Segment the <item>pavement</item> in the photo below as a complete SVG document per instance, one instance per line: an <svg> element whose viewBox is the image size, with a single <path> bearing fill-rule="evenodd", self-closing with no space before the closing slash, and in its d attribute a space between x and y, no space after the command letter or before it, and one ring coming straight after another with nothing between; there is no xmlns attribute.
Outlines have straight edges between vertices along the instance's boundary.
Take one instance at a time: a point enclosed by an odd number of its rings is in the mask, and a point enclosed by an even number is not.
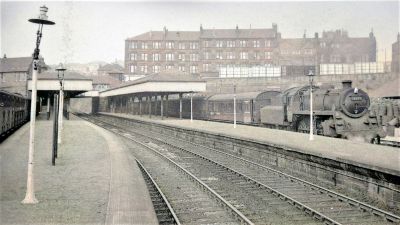
<svg viewBox="0 0 400 225"><path fill-rule="evenodd" d="M299 133L281 130L242 125L238 125L235 129L232 124L198 120L170 118L165 118L161 121L161 117L152 115L151 119L146 115L141 116L128 114L116 113L110 113L102 112L99 114L111 115L158 123L166 125L201 131L219 135L248 140L261 143L278 146L291 150L334 160L395 175L400 177L400 152L398 148L384 146L358 142L342 139L314 135L314 141L308 141L309 135L307 134Z"/></svg>
<svg viewBox="0 0 400 225"><path fill-rule="evenodd" d="M51 166L52 121L43 120L39 117L36 124L34 172L35 191L39 204L20 204L25 195L28 153L29 129L29 122L22 127L0 145L0 224L154 224L158 223L147 189L133 156L128 157L128 150L117 136L88 122L74 118L64 121L63 141L59 148L56 166Z"/></svg>

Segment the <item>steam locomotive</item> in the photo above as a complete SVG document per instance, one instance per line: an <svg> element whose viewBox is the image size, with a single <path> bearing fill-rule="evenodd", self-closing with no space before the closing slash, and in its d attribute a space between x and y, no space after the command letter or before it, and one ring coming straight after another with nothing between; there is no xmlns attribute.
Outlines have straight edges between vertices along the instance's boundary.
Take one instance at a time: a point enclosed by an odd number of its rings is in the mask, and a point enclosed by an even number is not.
<svg viewBox="0 0 400 225"><path fill-rule="evenodd" d="M321 135L349 139L360 139L371 142L379 142L380 138L386 136L382 127L378 122L377 117L373 112L369 111L370 101L368 94L361 89L353 88L350 81L342 81L342 89L335 89L330 86L313 87L313 124L314 132ZM264 107L260 110L261 118L261 123L267 126L277 127L300 132L309 132L310 128L310 95L309 86L290 88L279 95L278 95L270 105Z"/></svg>

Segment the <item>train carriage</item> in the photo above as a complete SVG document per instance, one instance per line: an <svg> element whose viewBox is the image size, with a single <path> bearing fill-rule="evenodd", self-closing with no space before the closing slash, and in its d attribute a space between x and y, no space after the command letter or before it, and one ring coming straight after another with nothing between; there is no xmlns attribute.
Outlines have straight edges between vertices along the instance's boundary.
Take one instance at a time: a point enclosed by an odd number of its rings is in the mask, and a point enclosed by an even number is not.
<svg viewBox="0 0 400 225"><path fill-rule="evenodd" d="M9 133L17 128L27 121L28 117L28 106L27 101L22 95L10 93L4 90L0 90L0 138L5 136Z"/></svg>

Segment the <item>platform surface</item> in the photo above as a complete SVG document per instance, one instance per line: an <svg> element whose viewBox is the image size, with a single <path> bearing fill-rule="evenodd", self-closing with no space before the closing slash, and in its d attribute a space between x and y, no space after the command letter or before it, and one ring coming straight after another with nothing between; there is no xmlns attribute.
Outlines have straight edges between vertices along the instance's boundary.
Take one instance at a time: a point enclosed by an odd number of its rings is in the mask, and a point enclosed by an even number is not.
<svg viewBox="0 0 400 225"><path fill-rule="evenodd" d="M150 119L148 115L141 116L117 113L106 113L102 112L101 114L118 116L152 122L189 129L237 138L263 143L286 147L292 150L321 157L335 160L346 163L395 175L400 176L400 149L391 147L370 144L335 138L314 135L315 140L309 141L309 135L301 133L243 125L238 125L235 129L233 124L196 120L190 121L190 119L164 118L162 121L161 117L153 115Z"/></svg>
<svg viewBox="0 0 400 225"><path fill-rule="evenodd" d="M82 120L77 119L64 122L63 142L60 147L56 166L51 166L51 153L52 121L37 120L34 168L36 196L40 203L32 205L24 205L20 202L25 197L28 151L29 123L22 127L0 145L0 224L154 224L158 223L147 189L137 164L120 139L110 132Z"/></svg>

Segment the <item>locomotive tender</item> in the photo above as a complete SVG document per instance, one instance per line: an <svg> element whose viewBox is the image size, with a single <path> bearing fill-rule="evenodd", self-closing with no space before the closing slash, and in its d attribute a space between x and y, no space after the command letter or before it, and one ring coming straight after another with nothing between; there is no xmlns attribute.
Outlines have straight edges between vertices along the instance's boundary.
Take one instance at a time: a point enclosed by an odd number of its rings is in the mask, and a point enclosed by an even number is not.
<svg viewBox="0 0 400 225"><path fill-rule="evenodd" d="M22 96L18 94L14 94L0 89L0 140L1 140L22 125L28 120L28 100Z"/></svg>
<svg viewBox="0 0 400 225"><path fill-rule="evenodd" d="M342 81L342 89L336 89L324 86L318 87L313 87L313 108L314 132L321 135L349 139L361 139L368 142L377 141L386 135L382 127L378 123L377 117L373 112L369 111L370 99L367 93L360 89L351 87L351 81ZM267 126L277 127L300 132L309 132L310 127L309 114L310 103L309 86L288 89L280 94L271 105L263 107L260 112L261 116L261 123Z"/></svg>

